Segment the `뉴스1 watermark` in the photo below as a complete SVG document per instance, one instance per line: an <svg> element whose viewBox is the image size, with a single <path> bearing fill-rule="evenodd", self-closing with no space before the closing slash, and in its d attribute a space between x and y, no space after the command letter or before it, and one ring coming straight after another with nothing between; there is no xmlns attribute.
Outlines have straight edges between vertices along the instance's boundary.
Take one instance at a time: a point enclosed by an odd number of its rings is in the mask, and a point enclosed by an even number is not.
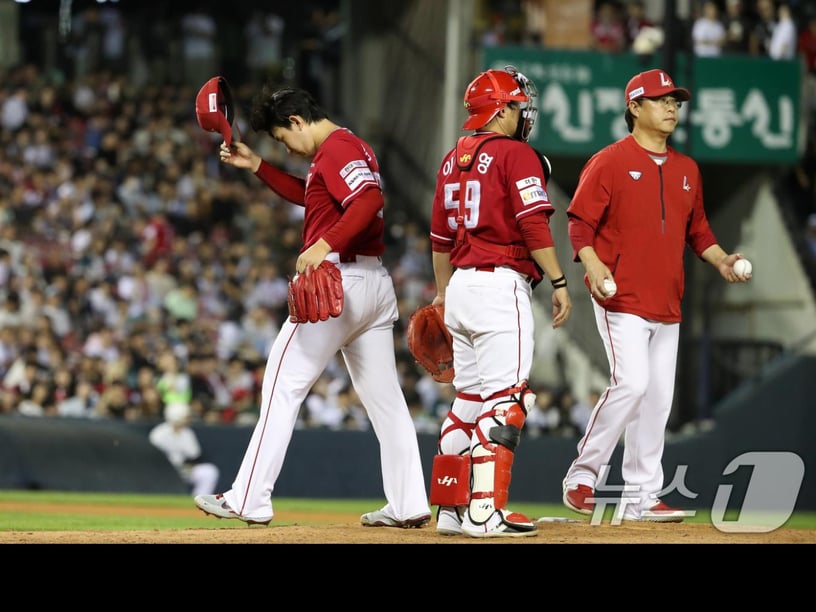
<svg viewBox="0 0 816 612"><path fill-rule="evenodd" d="M725 520L734 485L719 484L711 510L711 522L719 531L735 533L744 532L767 533L782 526L792 515L804 476L804 462L797 454L790 452L746 452L731 461L723 471L723 476L732 474L740 467L749 466L753 468L737 519ZM595 495L585 501L596 504L589 524L600 525L608 507L615 508L609 524L618 525L629 517L637 517L636 507L642 503L636 486L606 484L610 466L602 466L595 488ZM688 499L695 499L698 495L685 486L685 477L688 466L678 466L670 484L654 496L659 498L675 491ZM697 511L683 511L683 517L693 517ZM597 495L600 493L616 493L606 497Z"/></svg>

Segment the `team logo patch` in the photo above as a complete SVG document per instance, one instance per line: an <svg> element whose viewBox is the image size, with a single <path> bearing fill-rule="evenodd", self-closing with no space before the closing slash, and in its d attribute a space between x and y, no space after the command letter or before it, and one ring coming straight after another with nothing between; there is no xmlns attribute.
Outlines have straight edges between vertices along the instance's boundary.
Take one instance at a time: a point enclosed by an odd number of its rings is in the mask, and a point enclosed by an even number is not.
<svg viewBox="0 0 816 612"><path fill-rule="evenodd" d="M368 168L368 164L362 160L355 160L350 162L344 167L340 171L340 176L345 179L346 177L356 169L361 168Z"/></svg>
<svg viewBox="0 0 816 612"><path fill-rule="evenodd" d="M528 187L533 186L541 186L541 181L539 177L531 176L526 178L516 181L516 185L517 189L522 190Z"/></svg>
<svg viewBox="0 0 816 612"><path fill-rule="evenodd" d="M472 159L472 155L469 153L464 153L459 159L459 163L463 165L467 165L470 161Z"/></svg>
<svg viewBox="0 0 816 612"><path fill-rule="evenodd" d="M368 166L352 168L344 177L342 171L341 173L342 178L348 186L350 190L354 190L366 182L376 182L375 178Z"/></svg>
<svg viewBox="0 0 816 612"><path fill-rule="evenodd" d="M642 172L638 171L629 171L628 173L632 179L636 181L640 179L642 175Z"/></svg>
<svg viewBox="0 0 816 612"><path fill-rule="evenodd" d="M532 186L519 191L519 193L524 206L528 206L532 204L541 202L544 203L549 203L548 193L544 189L539 186Z"/></svg>

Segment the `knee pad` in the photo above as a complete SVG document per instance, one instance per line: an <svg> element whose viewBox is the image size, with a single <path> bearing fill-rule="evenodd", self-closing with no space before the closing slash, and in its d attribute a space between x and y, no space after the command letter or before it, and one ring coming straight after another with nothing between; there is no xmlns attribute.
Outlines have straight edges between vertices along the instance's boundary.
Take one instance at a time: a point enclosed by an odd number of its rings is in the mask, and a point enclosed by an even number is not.
<svg viewBox="0 0 816 612"><path fill-rule="evenodd" d="M433 460L429 501L431 505L446 506L466 506L470 500L470 478L471 456L467 455L436 455Z"/></svg>
<svg viewBox="0 0 816 612"><path fill-rule="evenodd" d="M496 424L488 429L486 433L489 441L508 449L513 452L520 442L520 435L528 413L535 404L536 397L529 388L526 381L522 381L518 385L507 390L509 394L497 398L495 393L492 399L499 399L488 412L479 419L491 417Z"/></svg>

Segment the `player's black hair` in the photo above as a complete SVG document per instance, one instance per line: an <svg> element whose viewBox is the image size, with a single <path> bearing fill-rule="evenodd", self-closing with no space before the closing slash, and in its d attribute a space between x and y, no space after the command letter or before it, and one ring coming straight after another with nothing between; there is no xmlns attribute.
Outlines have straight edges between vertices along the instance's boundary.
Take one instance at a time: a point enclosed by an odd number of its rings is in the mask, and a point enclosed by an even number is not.
<svg viewBox="0 0 816 612"><path fill-rule="evenodd" d="M290 117L294 115L300 116L308 123L313 123L328 118L328 114L308 91L298 88L277 86L270 84L266 84L253 99L250 115L250 126L257 132L268 132L277 127L287 128L290 124Z"/></svg>
<svg viewBox="0 0 816 612"><path fill-rule="evenodd" d="M634 117L629 108L627 104L624 117L629 133L632 133L634 128ZM641 103L640 100L635 101L639 104Z"/></svg>

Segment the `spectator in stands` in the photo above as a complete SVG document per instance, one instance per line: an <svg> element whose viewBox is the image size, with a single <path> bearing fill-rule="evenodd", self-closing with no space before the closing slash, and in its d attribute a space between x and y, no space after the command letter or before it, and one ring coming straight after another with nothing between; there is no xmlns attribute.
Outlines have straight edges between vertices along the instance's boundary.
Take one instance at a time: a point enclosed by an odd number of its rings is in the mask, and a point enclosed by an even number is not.
<svg viewBox="0 0 816 612"><path fill-rule="evenodd" d="M534 437L545 435L556 432L560 424L560 412L556 404L554 391L549 385L534 385L536 400L535 404L529 412L525 424L525 431L530 435Z"/></svg>
<svg viewBox="0 0 816 612"><path fill-rule="evenodd" d="M811 213L807 219L805 234L805 240L809 255L811 258L814 264L816 264L816 213Z"/></svg>
<svg viewBox="0 0 816 612"><path fill-rule="evenodd" d="M726 32L723 23L720 19L719 8L714 0L708 0L703 3L700 16L694 21L691 34L694 54L699 57L713 57L720 56L726 39Z"/></svg>
<svg viewBox="0 0 816 612"><path fill-rule="evenodd" d="M7 249L0 247L0 291L5 291L8 285L10 277L12 276L13 264L11 253ZM0 220L0 224L6 223L8 221Z"/></svg>
<svg viewBox="0 0 816 612"><path fill-rule="evenodd" d="M92 5L77 12L73 15L67 43L65 47L66 54L72 58L74 63L72 77L76 78L97 72L101 68L102 60L102 51L105 26L101 19L99 6Z"/></svg>
<svg viewBox="0 0 816 612"><path fill-rule="evenodd" d="M751 55L769 57L770 43L776 23L776 12L773 0L757 0L756 9L758 18L756 22L749 38L749 51Z"/></svg>
<svg viewBox="0 0 816 612"><path fill-rule="evenodd" d="M157 363L159 372L156 385L165 406L172 404L189 404L192 397L192 382L190 376L172 349L167 349L160 356Z"/></svg>
<svg viewBox="0 0 816 612"><path fill-rule="evenodd" d="M371 428L371 424L356 391L349 381L344 379L339 386L336 393L336 401L343 414L342 422L344 430L361 431L366 431ZM438 431L438 423L434 422L436 425L436 431Z"/></svg>
<svg viewBox="0 0 816 612"><path fill-rule="evenodd" d="M96 404L100 396L92 383L84 378L80 377L75 380L73 387L73 392L67 397L61 400L57 401L56 407L57 415L63 417L92 418L99 415L96 409Z"/></svg>
<svg viewBox="0 0 816 612"><path fill-rule="evenodd" d="M816 9L812 9L806 20L806 24L799 34L797 46L799 55L802 57L805 67L804 83L805 89L804 98L809 105L808 109L812 115L811 119L816 118Z"/></svg>
<svg viewBox="0 0 816 612"><path fill-rule="evenodd" d="M2 326L0 329L0 381L5 376L8 370L19 354L18 349L19 345L17 341L17 331L15 326Z"/></svg>
<svg viewBox="0 0 816 612"><path fill-rule="evenodd" d="M142 417L148 419L158 419L162 418L164 407L161 395L158 388L155 369L150 365L141 364L131 368L128 375L130 381L131 392L130 397L134 404L137 405Z"/></svg>
<svg viewBox="0 0 816 612"><path fill-rule="evenodd" d="M626 17L625 21L627 45L630 49L643 28L650 28L656 25L646 17L645 8L643 0L629 0L626 4Z"/></svg>
<svg viewBox="0 0 816 612"><path fill-rule="evenodd" d="M17 328L23 324L23 318L21 308L21 301L18 292L14 290L11 290L6 293L4 304L0 309L0 328L11 327Z"/></svg>
<svg viewBox="0 0 816 612"><path fill-rule="evenodd" d="M280 15L262 10L254 10L245 25L244 31L247 42L246 64L251 72L251 80L258 82L264 82L268 80L280 80L283 71L284 53L283 43L284 39L285 21Z"/></svg>
<svg viewBox="0 0 816 612"><path fill-rule="evenodd" d="M725 9L725 15L723 21L726 33L726 37L723 49L723 53L728 54L747 54L749 51L749 40L753 25L752 21L745 9L745 4L744 0L726 0Z"/></svg>
<svg viewBox="0 0 816 612"><path fill-rule="evenodd" d="M33 385L29 394L23 395L17 407L17 412L24 416L32 416L36 417L49 416L56 416L57 412L50 386L46 381L40 380L36 380Z"/></svg>
<svg viewBox="0 0 816 612"><path fill-rule="evenodd" d="M191 87L199 87L218 72L218 51L217 44L218 26L210 9L212 2L197 2L195 8L182 16L180 21L182 41L183 74L184 82Z"/></svg>
<svg viewBox="0 0 816 612"><path fill-rule="evenodd" d="M256 355L263 359L267 355L280 329L279 323L274 315L274 310L259 304L247 311L240 321L244 341L250 344Z"/></svg>
<svg viewBox="0 0 816 612"><path fill-rule="evenodd" d="M0 127L11 132L15 132L21 128L26 122L29 115L28 96L26 91L23 87L19 87L12 90L0 99L3 103L0 107Z"/></svg>
<svg viewBox="0 0 816 612"><path fill-rule="evenodd" d="M521 0L522 26L522 34L521 41L523 45L534 47L542 46L545 41L546 29L547 21L545 4L544 0Z"/></svg>
<svg viewBox="0 0 816 612"><path fill-rule="evenodd" d="M146 315L150 316L152 311L157 311L163 307L166 296L177 286L179 282L172 272L170 259L165 256L156 260L154 264L150 267L145 275L145 282L147 286L148 306Z"/></svg>
<svg viewBox="0 0 816 612"><path fill-rule="evenodd" d="M489 16L487 26L481 34L481 47L497 47L505 44L506 33L507 27L505 19L503 15L499 13L494 13Z"/></svg>
<svg viewBox="0 0 816 612"><path fill-rule="evenodd" d="M164 421L151 429L148 435L151 444L164 453L168 460L178 472L181 477L189 486L192 495L211 494L216 491L220 474L218 467L213 463L204 460L201 445L195 432L190 425L192 416L189 404L171 403L164 410Z"/></svg>
<svg viewBox="0 0 816 612"><path fill-rule="evenodd" d="M555 405L559 413L559 422L557 434L563 437L581 437L578 428L572 419L572 409L575 401L573 393L567 386L558 392L555 401Z"/></svg>
<svg viewBox="0 0 816 612"><path fill-rule="evenodd" d="M123 379L117 378L104 383L98 399L94 408L96 417L133 421L141 418L140 412L133 406L130 396L130 390Z"/></svg>
<svg viewBox="0 0 816 612"><path fill-rule="evenodd" d="M173 251L173 242L175 238L175 231L163 210L156 210L149 217L142 227L141 236L141 249L145 268L150 269L160 259L170 256Z"/></svg>
<svg viewBox="0 0 816 612"><path fill-rule="evenodd" d="M794 167L790 174L791 191L798 222L806 220L811 213L816 213L816 126L812 126L808 131L805 150Z"/></svg>
<svg viewBox="0 0 816 612"><path fill-rule="evenodd" d="M592 48L599 51L613 53L619 53L624 51L628 48L626 27L617 4L611 1L603 1L598 7L592 20L590 28Z"/></svg>
<svg viewBox="0 0 816 612"><path fill-rule="evenodd" d="M798 46L798 34L797 25L794 19L790 5L785 2L781 2L777 8L777 22L773 31L769 47L769 55L772 59L783 60L788 60L793 59L797 56Z"/></svg>
<svg viewBox="0 0 816 612"><path fill-rule="evenodd" d="M163 306L170 318L175 320L194 321L198 318L199 312L199 296L195 285L192 281L184 280L166 294L163 302Z"/></svg>

